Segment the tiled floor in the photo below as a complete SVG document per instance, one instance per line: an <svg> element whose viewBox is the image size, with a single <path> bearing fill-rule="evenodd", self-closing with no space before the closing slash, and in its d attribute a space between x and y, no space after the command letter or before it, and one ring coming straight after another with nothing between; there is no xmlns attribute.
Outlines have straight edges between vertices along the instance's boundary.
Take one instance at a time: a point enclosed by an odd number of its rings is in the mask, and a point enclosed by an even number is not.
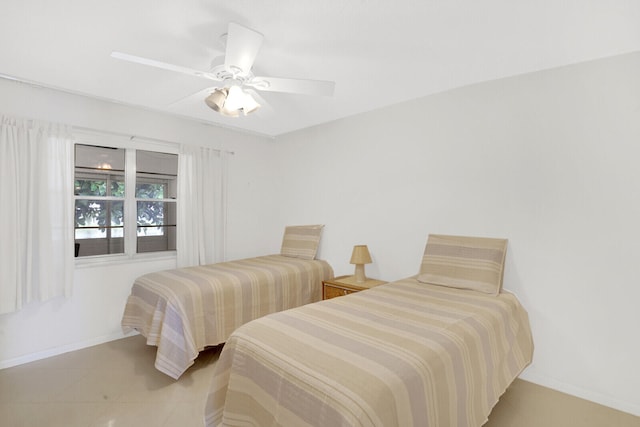
<svg viewBox="0 0 640 427"><path fill-rule="evenodd" d="M134 427L201 427L205 401L219 349L211 349L202 353L195 364L177 382L154 369L155 347L146 346L141 335L127 338L36 362L0 371L0 426L5 427ZM569 396L523 381L516 381L494 409L485 427L611 427L640 427L640 418Z"/></svg>

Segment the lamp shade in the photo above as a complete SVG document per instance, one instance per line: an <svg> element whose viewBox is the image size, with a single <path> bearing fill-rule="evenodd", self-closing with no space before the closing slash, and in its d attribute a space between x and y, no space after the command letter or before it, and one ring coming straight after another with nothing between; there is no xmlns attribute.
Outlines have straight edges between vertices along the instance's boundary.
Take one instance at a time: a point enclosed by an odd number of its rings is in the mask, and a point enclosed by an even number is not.
<svg viewBox="0 0 640 427"><path fill-rule="evenodd" d="M205 100L205 102L210 108L224 116L233 117L238 117L240 112L239 110L232 110L226 107L226 103L229 92L227 88L216 88Z"/></svg>
<svg viewBox="0 0 640 427"><path fill-rule="evenodd" d="M358 245L354 246L350 262L352 264L366 264L373 263L368 249L366 245Z"/></svg>
<svg viewBox="0 0 640 427"><path fill-rule="evenodd" d="M244 104L245 94L239 86L233 86L229 87L227 96L224 105L225 108L232 111L241 110Z"/></svg>

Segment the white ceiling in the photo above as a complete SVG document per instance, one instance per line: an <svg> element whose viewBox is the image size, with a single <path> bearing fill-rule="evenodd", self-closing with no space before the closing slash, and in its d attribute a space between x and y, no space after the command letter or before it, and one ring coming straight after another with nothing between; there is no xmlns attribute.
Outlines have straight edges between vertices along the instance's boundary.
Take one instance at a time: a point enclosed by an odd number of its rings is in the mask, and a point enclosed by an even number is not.
<svg viewBox="0 0 640 427"><path fill-rule="evenodd" d="M633 0L528 0L452 0L260 0L103 0L3 0L0 10L0 74L41 85L166 112L270 136L277 135L457 87L538 70L640 50L640 2ZM336 93L331 98L275 93L260 93L270 106L246 117L224 118L208 108L202 100L184 97L212 86L211 81L122 61L109 57L113 50L207 71L213 58L225 54L221 38L230 20L261 32L266 37L255 63L254 74L273 76L336 81Z"/></svg>

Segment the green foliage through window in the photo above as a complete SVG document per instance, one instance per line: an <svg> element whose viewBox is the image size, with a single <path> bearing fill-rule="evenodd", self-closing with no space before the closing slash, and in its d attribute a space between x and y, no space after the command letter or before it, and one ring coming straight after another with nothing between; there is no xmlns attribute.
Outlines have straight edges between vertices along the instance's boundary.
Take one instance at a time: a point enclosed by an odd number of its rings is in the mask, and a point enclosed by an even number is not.
<svg viewBox="0 0 640 427"><path fill-rule="evenodd" d="M162 183L138 183L136 186L136 198L145 199L165 199L165 190L168 184Z"/></svg>
<svg viewBox="0 0 640 427"><path fill-rule="evenodd" d="M125 186L123 180L117 180L105 179L101 180L97 179L76 179L74 183L74 194L80 196L105 196L124 197ZM107 193L107 186L109 182L109 191Z"/></svg>

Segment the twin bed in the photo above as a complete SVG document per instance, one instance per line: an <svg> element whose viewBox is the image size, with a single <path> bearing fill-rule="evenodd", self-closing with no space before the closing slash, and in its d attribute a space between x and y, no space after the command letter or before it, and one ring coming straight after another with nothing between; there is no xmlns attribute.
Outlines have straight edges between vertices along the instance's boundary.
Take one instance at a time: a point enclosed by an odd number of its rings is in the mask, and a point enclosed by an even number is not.
<svg viewBox="0 0 640 427"><path fill-rule="evenodd" d="M175 379L179 378L194 362L201 350L208 346L214 346L225 342L231 333L240 326L261 316L318 301L322 298L322 281L333 278L333 270L326 261L314 259L323 226L295 226L286 228L280 254L200 266L175 269L146 274L136 279L126 303L121 323L125 332L135 329L147 338L147 344L157 346L155 368Z"/></svg>
<svg viewBox="0 0 640 427"><path fill-rule="evenodd" d="M207 426L398 426L481 426L506 388L532 360L533 345L527 314L513 294L501 290L506 240L432 235L429 239L418 275L361 292L273 314L245 324L230 335L218 360L206 406L205 421Z"/></svg>

